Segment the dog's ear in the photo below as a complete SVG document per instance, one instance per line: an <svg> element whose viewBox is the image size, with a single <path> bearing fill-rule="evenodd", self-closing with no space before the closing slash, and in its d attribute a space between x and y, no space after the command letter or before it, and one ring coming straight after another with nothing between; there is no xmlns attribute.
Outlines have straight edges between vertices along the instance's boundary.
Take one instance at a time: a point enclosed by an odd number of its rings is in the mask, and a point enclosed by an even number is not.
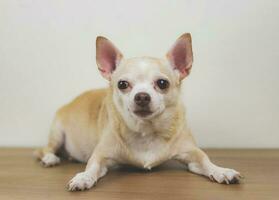
<svg viewBox="0 0 279 200"><path fill-rule="evenodd" d="M179 71L181 80L187 76L190 72L192 66L193 60L192 46L191 35L190 33L185 33L177 39L175 43L167 54L167 58L174 69Z"/></svg>
<svg viewBox="0 0 279 200"><path fill-rule="evenodd" d="M118 65L123 57L121 53L114 45L112 45L114 44L104 37L100 36L98 36L96 40L96 59L99 71L101 72L102 76L108 80L112 79L111 78L111 75Z"/></svg>

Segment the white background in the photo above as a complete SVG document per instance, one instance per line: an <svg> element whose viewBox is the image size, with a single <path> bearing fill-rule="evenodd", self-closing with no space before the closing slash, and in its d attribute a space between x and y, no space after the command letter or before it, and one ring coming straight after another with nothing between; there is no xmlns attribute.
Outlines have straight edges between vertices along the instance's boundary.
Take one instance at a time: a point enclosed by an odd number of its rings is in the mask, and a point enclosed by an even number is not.
<svg viewBox="0 0 279 200"><path fill-rule="evenodd" d="M50 123L57 108L85 90L92 88L104 87L108 84L98 73L95 62L95 39L97 35L103 35L111 39L122 51L126 57L131 57L147 55L159 57L164 55L178 36L185 32L192 32L195 63L191 74L184 83L184 98L187 108L188 120L198 143L201 147L254 148L268 148L279 147L279 11L279 1L263 0L244 0L225 1L185 0L181 1L151 0L132 1L128 0L115 1L95 0L82 1L58 0L46 1L24 0L0 0L0 146L40 146L46 143Z"/></svg>

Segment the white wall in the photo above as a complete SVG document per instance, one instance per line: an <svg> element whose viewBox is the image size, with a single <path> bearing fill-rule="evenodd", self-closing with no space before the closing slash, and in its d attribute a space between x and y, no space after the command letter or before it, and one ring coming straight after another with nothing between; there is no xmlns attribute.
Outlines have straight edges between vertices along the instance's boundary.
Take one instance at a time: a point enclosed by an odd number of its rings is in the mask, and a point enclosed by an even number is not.
<svg viewBox="0 0 279 200"><path fill-rule="evenodd" d="M246 148L257 147L279 147L279 11L279 1L257 0L212 1L200 0L169 1L165 0L117 1L92 0L84 1L54 0L50 1L14 0L0 0L0 142L0 146L38 146L46 143L50 123L56 109L83 91L92 88L98 88L107 84L98 73L94 58L95 53L94 44L97 35L103 35L111 39L122 51L126 57L147 55L154 56L163 56L177 37L184 32L192 32L195 61L191 75L185 82L185 100L188 110L188 119L198 143L203 147L242 147Z"/></svg>

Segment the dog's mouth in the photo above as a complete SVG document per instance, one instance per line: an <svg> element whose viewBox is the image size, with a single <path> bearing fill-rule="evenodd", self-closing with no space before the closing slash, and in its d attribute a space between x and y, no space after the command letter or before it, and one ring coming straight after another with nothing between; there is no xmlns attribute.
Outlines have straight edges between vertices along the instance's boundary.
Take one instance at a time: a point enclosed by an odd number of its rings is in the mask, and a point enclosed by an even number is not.
<svg viewBox="0 0 279 200"><path fill-rule="evenodd" d="M135 110L134 113L136 115L140 117L145 117L150 116L153 112L148 109L149 110L145 109L137 109L139 110Z"/></svg>

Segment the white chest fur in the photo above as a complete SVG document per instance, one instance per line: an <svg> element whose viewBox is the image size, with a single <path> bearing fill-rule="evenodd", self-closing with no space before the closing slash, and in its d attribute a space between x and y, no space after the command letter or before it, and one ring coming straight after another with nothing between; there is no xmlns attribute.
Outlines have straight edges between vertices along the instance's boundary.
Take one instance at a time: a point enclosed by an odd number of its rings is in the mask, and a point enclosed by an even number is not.
<svg viewBox="0 0 279 200"><path fill-rule="evenodd" d="M129 153L129 162L140 167L143 167L147 169L150 169L155 166L160 164L166 160L168 158L169 146L163 137L156 135L156 133L149 133L143 132L139 133L133 132L130 136L126 142L129 147L128 148L130 152Z"/></svg>
<svg viewBox="0 0 279 200"><path fill-rule="evenodd" d="M127 146L128 154L129 154L126 161L131 164L150 169L155 166L160 164L170 158L172 154L170 147L171 144L168 142L170 130L170 126L172 125L173 119L175 112L171 111L172 108L168 108L170 109L165 110L164 114L157 117L151 120L143 120L135 118L131 116L124 116L125 121L129 128L126 129L124 142Z"/></svg>

